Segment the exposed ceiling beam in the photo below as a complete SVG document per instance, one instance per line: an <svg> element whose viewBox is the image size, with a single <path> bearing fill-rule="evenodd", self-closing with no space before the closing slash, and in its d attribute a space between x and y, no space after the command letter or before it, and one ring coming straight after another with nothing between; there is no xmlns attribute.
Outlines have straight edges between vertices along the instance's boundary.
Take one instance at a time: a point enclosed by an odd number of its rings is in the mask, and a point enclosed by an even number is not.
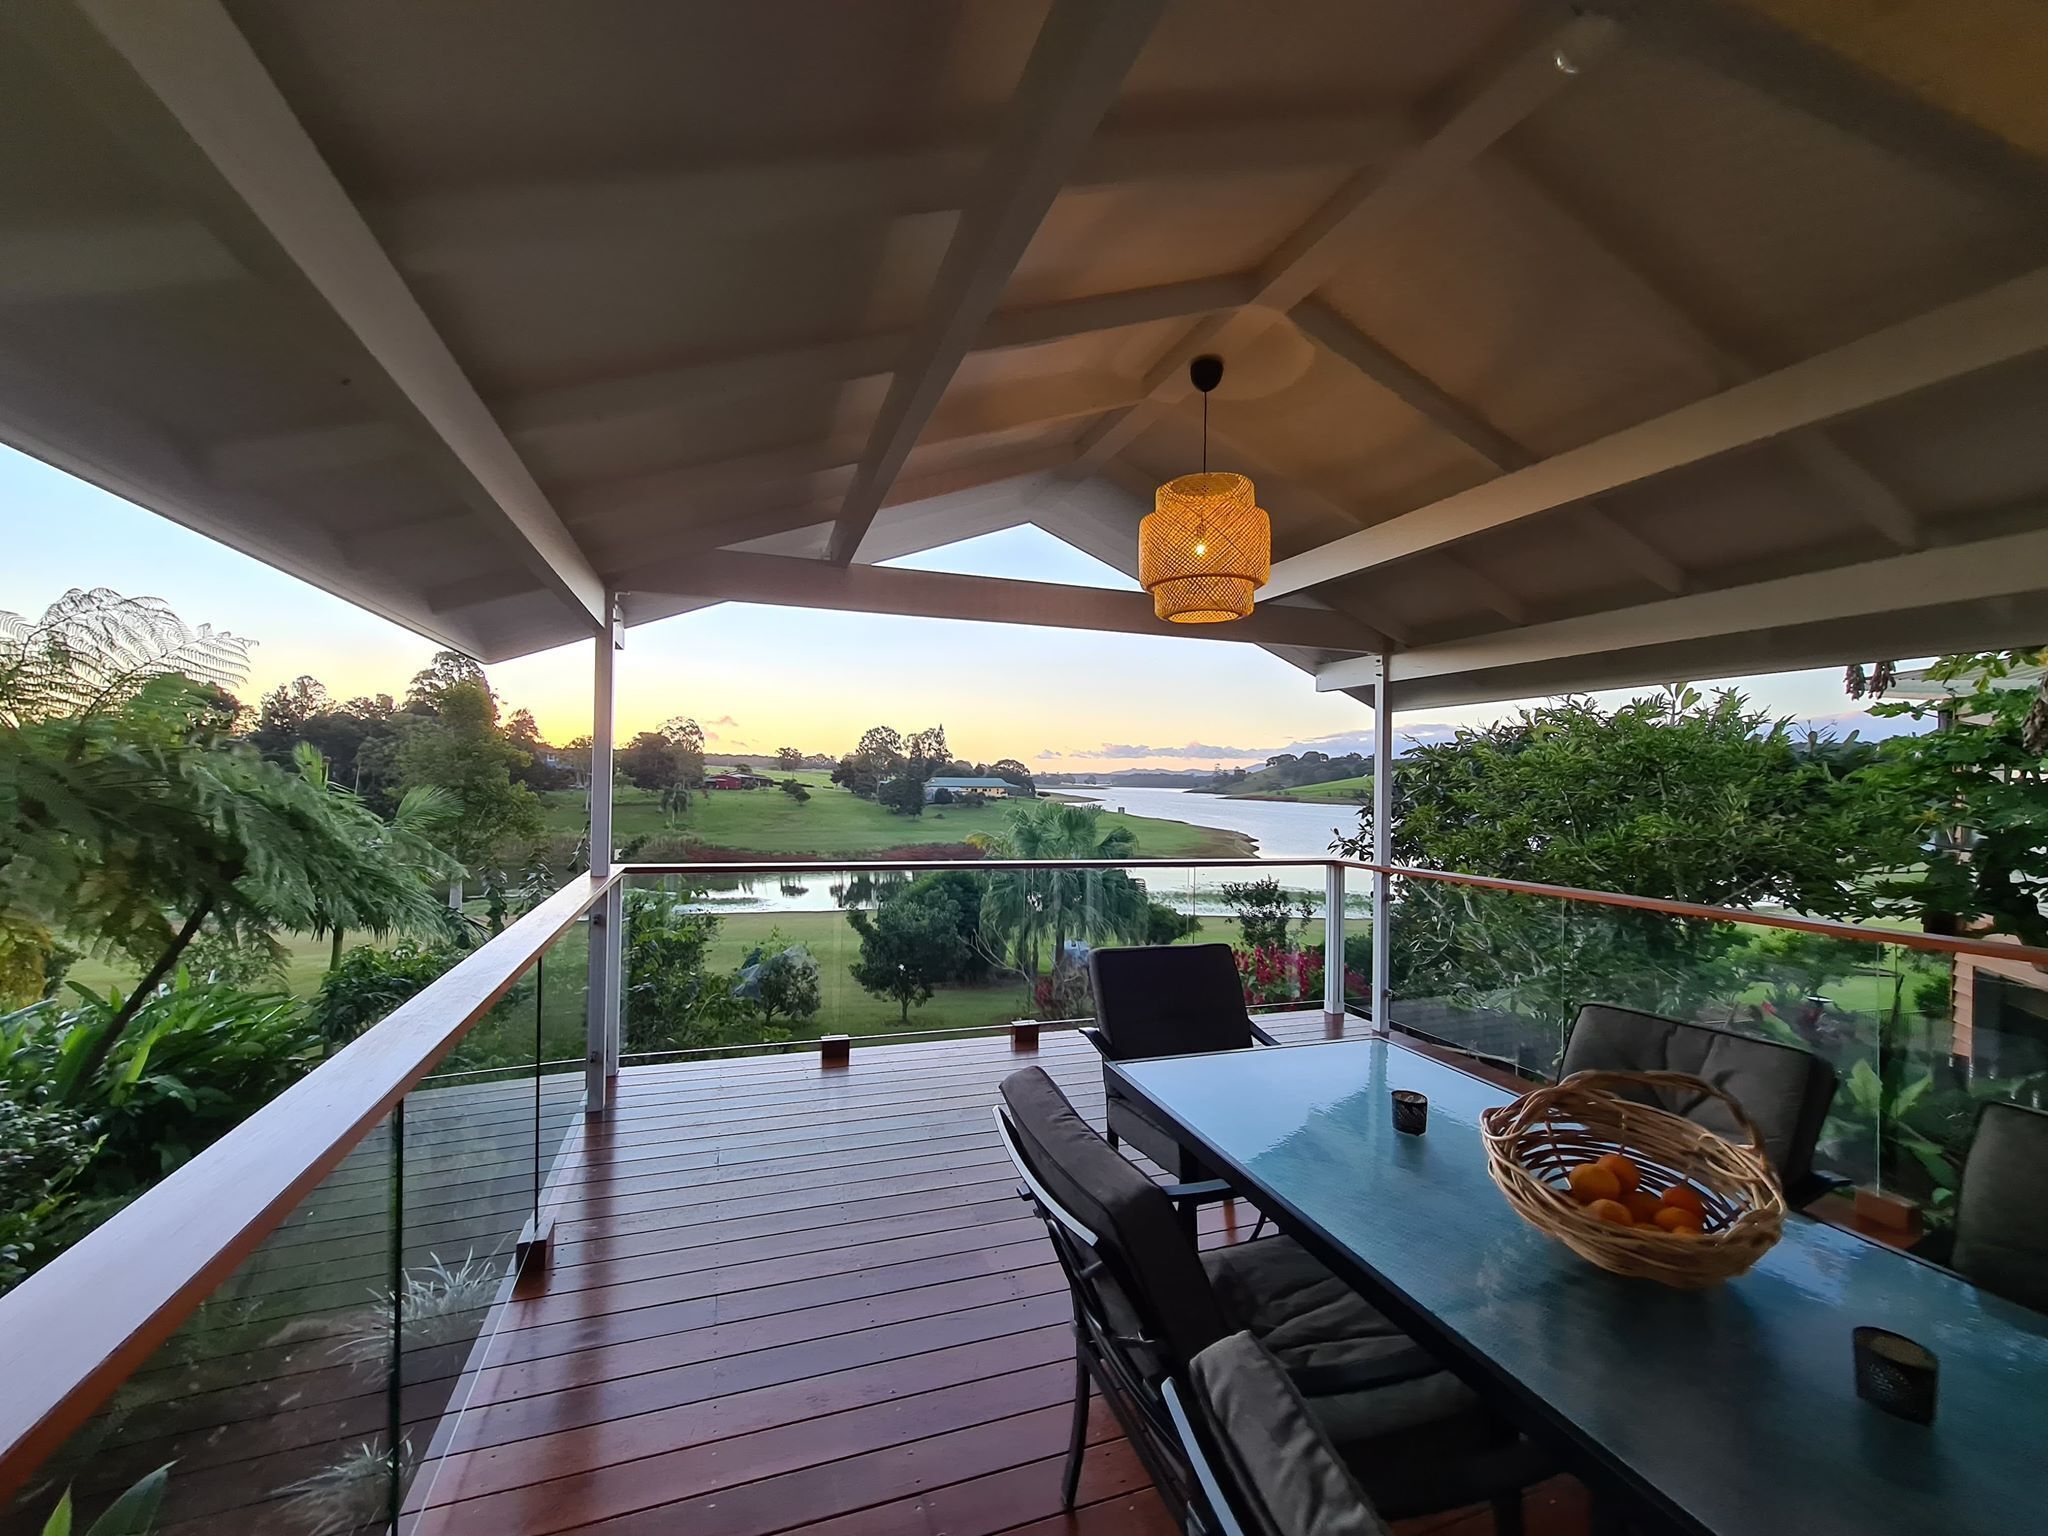
<svg viewBox="0 0 2048 1536"><path fill-rule="evenodd" d="M75 0L79 13L156 105L149 122L127 124L131 135L147 135L158 155L201 158L212 181L206 189L228 244L264 274L284 279L302 299L315 303L322 324L345 335L377 371L375 392L405 413L445 454L466 498L544 582L596 624L606 609L602 584L256 56L217 0L192 0L174 7L129 0ZM138 92L80 85L109 111L112 96L133 103ZM72 56L73 71L91 66Z"/></svg>
<svg viewBox="0 0 2048 1536"><path fill-rule="evenodd" d="M1491 481L1276 564L1265 596L1294 591L1434 548L1926 389L2048 348L2048 268L2042 268L1968 298Z"/></svg>
<svg viewBox="0 0 2048 1536"><path fill-rule="evenodd" d="M1528 467L1537 456L1478 415L1318 299L1308 298L1289 311L1289 317L1310 339L1388 391L1498 471L1508 472ZM1596 502L1587 501L1573 509L1599 540L1654 584L1675 595L1688 589L1687 573L1678 562L1640 536Z"/></svg>
<svg viewBox="0 0 2048 1536"><path fill-rule="evenodd" d="M738 508L701 506L596 544L593 554L601 569L614 581L637 566L660 562L700 550L722 547L835 520L839 497L802 499L774 506ZM1071 444L999 455L931 474L899 479L884 502L885 508L956 497L1000 486L1064 465L1073 455Z"/></svg>
<svg viewBox="0 0 2048 1536"><path fill-rule="evenodd" d="M983 328L1016 267L1147 39L1165 0L1054 0L1006 110L1004 125L959 220L933 284L932 300L898 363L830 544L833 562L847 564L975 338Z"/></svg>
<svg viewBox="0 0 2048 1536"><path fill-rule="evenodd" d="M1391 681L1398 685L1575 658L1598 656L1873 617L1891 620L1897 637L1896 615L1946 604L1984 604L1990 620L1999 600L2048 591L2048 528L1919 551L1614 610L1399 653L1389 660ZM1358 686L1367 677L1363 663L1345 660L1323 665L1316 674L1319 692Z"/></svg>
<svg viewBox="0 0 2048 1536"><path fill-rule="evenodd" d="M991 146L951 144L896 152L829 151L807 156L634 175L495 185L427 192L368 209L369 215L403 269L428 274L538 250L614 248L640 239L701 239L708 228L726 238L762 229L800 231L836 220L888 218L961 209L972 195ZM1386 116L1314 113L1111 129L1081 150L1066 181L1066 190L1358 164L1384 153L1393 136Z"/></svg>
<svg viewBox="0 0 2048 1536"><path fill-rule="evenodd" d="M1677 295L1610 231L1595 229L1577 211L1569 210L1525 169L1498 155L1479 168L1494 204L1533 239L1565 254L1576 264L1596 272L1605 287L1682 349L1700 358L1714 372L1723 387L1743 383L1769 370L1757 359L1711 329L1699 317L1698 306ZM1925 541L1918 518L1899 496L1838 444L1824 428L1813 428L1786 436L1782 446L1861 518L1898 548L1917 548Z"/></svg>
<svg viewBox="0 0 2048 1536"><path fill-rule="evenodd" d="M912 341L909 331L891 331L803 346L751 350L660 369L530 393L497 402L499 418L515 438L682 407L697 401L846 382L890 373ZM991 315L969 350L979 352L1029 346L1166 319L1176 319L1236 308L1249 299L1252 283L1246 276L1221 276L1012 309Z"/></svg>
<svg viewBox="0 0 2048 1536"><path fill-rule="evenodd" d="M2048 212L2048 165L1991 129L1946 110L1896 80L1862 66L1826 41L1828 33L1895 8L1857 4L1793 8L1750 0L1592 0L1624 21L1633 39L1741 82L1755 91L1925 169L1946 183L1971 185L2013 208ZM1762 13L1774 9L1794 10L1794 24L1817 35L1818 41Z"/></svg>
<svg viewBox="0 0 2048 1536"><path fill-rule="evenodd" d="M823 561L719 550L688 557L669 569L636 572L631 590L804 608L1078 629L1240 643L1270 643L1337 651L1369 649L1364 626L1323 607L1263 605L1248 618L1221 625L1176 625L1155 617L1152 599L1144 593L866 565L839 566Z"/></svg>
<svg viewBox="0 0 2048 1536"><path fill-rule="evenodd" d="M1406 153L1356 174L1274 252L1258 275L1250 309L1196 323L1146 374L1146 398L1095 429L1085 440L1077 469L1083 473L1117 454L1192 389L1184 375L1188 359L1204 351L1231 352L1265 330L1278 316L1268 312L1289 310L1342 268L1362 239L1399 221L1435 194L1442 185L1567 87L1571 80L1610 47L1616 27L1605 17L1579 16L1511 54L1453 106L1430 133L1417 134Z"/></svg>
<svg viewBox="0 0 2048 1536"><path fill-rule="evenodd" d="M596 522L786 481L815 477L835 477L860 465L872 439L845 438L773 448L585 486L563 493L562 500L579 535ZM1106 374L1020 381L997 390L952 398L930 420L917 446L931 449L1097 415L1133 398L1135 386ZM837 488L812 478L808 489L817 495ZM1070 446L1058 444L1064 462L1072 458Z"/></svg>

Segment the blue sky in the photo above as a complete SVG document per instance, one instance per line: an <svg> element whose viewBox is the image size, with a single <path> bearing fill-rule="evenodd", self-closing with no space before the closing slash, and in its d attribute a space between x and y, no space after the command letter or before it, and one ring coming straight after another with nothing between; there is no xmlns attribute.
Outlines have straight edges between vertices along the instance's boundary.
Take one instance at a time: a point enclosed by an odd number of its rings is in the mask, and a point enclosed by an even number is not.
<svg viewBox="0 0 2048 1536"><path fill-rule="evenodd" d="M955 752L984 761L1011 755L1045 768L1194 767L1254 761L1281 750L1365 750L1372 714L1342 695L1317 695L1306 675L1251 646L959 622L728 605L632 630L619 661L619 722L627 732L685 713L703 722L713 752L844 751L867 725L945 725ZM414 634L36 461L0 447L0 609L33 615L72 585L164 598L188 622L206 622L256 641L245 699L304 672L321 678L337 696L399 691L435 648ZM1122 574L1034 529L1014 529L896 562L915 567L1098 586L1133 587ZM492 681L511 707L530 707L552 740L588 730L591 647L582 643L491 668ZM1869 727L1843 697L1837 669L1736 680L1766 708L1800 719ZM1401 716L1396 727L1419 738L1512 711L1509 703Z"/></svg>

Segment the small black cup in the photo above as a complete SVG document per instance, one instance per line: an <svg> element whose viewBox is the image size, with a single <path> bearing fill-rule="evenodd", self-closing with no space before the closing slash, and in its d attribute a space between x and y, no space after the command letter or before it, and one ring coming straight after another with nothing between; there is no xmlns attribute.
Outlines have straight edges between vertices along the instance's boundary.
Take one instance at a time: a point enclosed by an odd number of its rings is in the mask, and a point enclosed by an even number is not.
<svg viewBox="0 0 2048 1536"><path fill-rule="evenodd" d="M1915 1423L1930 1424L1936 1416L1939 1359L1925 1347L1895 1332L1863 1325L1853 1330L1856 1389L1859 1396L1886 1412Z"/></svg>
<svg viewBox="0 0 2048 1536"><path fill-rule="evenodd" d="M1426 1131L1428 1104L1426 1096L1420 1092L1396 1089L1392 1091L1393 1123L1396 1130L1404 1134L1419 1135Z"/></svg>

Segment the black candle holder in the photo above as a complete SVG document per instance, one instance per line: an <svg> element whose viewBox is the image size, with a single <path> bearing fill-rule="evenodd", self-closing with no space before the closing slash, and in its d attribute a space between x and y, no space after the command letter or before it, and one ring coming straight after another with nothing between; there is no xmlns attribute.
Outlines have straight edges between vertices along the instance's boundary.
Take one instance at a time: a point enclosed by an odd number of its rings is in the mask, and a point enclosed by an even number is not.
<svg viewBox="0 0 2048 1536"><path fill-rule="evenodd" d="M1427 1130L1428 1101L1425 1095L1416 1091L1395 1089L1391 1094L1394 1129L1402 1134L1421 1135Z"/></svg>
<svg viewBox="0 0 2048 1536"><path fill-rule="evenodd" d="M1859 1396L1884 1411L1914 1423L1929 1424L1934 1420L1937 1406L1939 1363L1932 1351L1902 1335L1876 1327L1862 1326L1853 1329L1856 1390Z"/></svg>

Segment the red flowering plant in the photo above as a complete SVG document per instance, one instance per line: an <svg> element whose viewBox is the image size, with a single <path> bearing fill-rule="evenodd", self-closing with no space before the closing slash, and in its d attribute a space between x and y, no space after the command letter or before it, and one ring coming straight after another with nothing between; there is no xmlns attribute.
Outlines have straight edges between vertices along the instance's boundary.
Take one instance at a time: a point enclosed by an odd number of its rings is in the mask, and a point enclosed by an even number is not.
<svg viewBox="0 0 2048 1536"><path fill-rule="evenodd" d="M1247 950L1236 950L1235 956L1247 1006L1293 1003L1306 999L1319 999L1323 988L1324 956L1320 949L1285 949L1274 946L1260 946ZM1346 996L1362 995L1367 987L1363 973L1347 968L1345 978Z"/></svg>

